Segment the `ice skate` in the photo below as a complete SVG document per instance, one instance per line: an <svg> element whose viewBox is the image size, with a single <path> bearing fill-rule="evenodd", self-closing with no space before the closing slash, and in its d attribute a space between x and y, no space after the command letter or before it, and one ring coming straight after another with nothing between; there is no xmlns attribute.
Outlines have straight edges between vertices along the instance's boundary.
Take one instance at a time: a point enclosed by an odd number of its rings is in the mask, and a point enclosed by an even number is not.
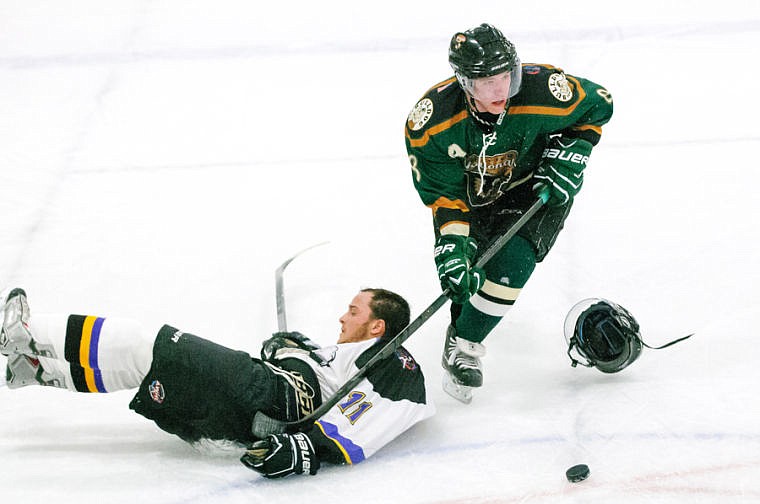
<svg viewBox="0 0 760 504"><path fill-rule="evenodd" d="M472 388L481 387L483 380L481 358L485 355L485 348L482 344L469 341L457 336L455 327L451 324L447 330L442 358L442 365L446 372L443 378L443 390L456 399L466 404L470 403L472 399Z"/></svg>
<svg viewBox="0 0 760 504"><path fill-rule="evenodd" d="M62 375L48 372L42 365L39 359L21 354L12 354L8 356L8 361L6 371L6 384L9 389L15 389L30 385L52 386L61 388L65 387L64 378Z"/></svg>
<svg viewBox="0 0 760 504"><path fill-rule="evenodd" d="M25 292L21 288L16 288L12 290L4 292L2 298L4 302L2 309L3 321L0 330L0 353L7 356L14 354L31 354L32 350L31 346L32 338L29 328L29 318L30 314Z"/></svg>
<svg viewBox="0 0 760 504"><path fill-rule="evenodd" d="M52 345L41 344L33 338L30 328L30 311L25 291L20 288L15 288L9 291L4 291L0 298L4 300L4 304L0 306L0 314L2 314L2 327L0 327L0 353L7 356L18 355L25 355L35 357L56 357L55 352Z"/></svg>
<svg viewBox="0 0 760 504"><path fill-rule="evenodd" d="M35 341L29 328L30 311L24 289L15 288L0 295L4 302L1 308L2 312L2 327L0 327L0 352L8 358L5 378L7 387L13 389L35 384L55 386L62 386L64 378L57 374L46 371L37 356L54 356L52 346L46 345L43 349Z"/></svg>

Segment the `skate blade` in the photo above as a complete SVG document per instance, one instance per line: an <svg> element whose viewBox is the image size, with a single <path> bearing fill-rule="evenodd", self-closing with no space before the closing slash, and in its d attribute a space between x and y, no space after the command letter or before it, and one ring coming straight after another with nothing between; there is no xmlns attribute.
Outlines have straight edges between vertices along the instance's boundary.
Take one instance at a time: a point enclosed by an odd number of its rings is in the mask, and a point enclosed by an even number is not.
<svg viewBox="0 0 760 504"><path fill-rule="evenodd" d="M455 399L465 404L470 404L472 400L472 387L463 385L457 381L447 373L444 373L442 383L443 391Z"/></svg>

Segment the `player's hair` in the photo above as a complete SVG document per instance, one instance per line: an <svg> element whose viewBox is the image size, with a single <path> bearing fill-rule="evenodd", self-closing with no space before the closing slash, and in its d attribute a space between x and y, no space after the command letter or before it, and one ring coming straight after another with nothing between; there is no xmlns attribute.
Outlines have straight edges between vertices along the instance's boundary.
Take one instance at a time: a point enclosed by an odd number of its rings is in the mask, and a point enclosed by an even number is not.
<svg viewBox="0 0 760 504"><path fill-rule="evenodd" d="M372 313L375 318L384 320L386 325L386 331L382 338L387 339L394 337L409 324L410 318L410 309L408 303L403 297L396 293L382 288L363 288L361 292L368 292L372 294L372 299L369 304Z"/></svg>

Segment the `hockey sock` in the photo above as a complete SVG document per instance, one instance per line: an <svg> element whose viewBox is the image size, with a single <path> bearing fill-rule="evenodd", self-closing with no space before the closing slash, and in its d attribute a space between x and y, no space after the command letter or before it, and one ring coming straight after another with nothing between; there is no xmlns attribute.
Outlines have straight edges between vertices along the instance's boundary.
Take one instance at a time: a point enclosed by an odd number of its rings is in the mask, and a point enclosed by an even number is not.
<svg viewBox="0 0 760 504"><path fill-rule="evenodd" d="M39 344L48 350L45 354L37 356L43 368L50 373L61 377L61 387L80 392L100 393L133 388L137 387L149 368L152 358L152 341L142 325L132 319L122 318L106 318L90 316L54 314L41 314L34 317L31 324L32 333Z"/></svg>
<svg viewBox="0 0 760 504"><path fill-rule="evenodd" d="M522 288L526 283L536 266L536 254L531 244L522 237L518 236L508 242L502 250L492 259L486 265L485 269L488 279L482 289L470 298L462 307L461 313L456 320L457 335L472 342L482 342L509 310L515 302Z"/></svg>

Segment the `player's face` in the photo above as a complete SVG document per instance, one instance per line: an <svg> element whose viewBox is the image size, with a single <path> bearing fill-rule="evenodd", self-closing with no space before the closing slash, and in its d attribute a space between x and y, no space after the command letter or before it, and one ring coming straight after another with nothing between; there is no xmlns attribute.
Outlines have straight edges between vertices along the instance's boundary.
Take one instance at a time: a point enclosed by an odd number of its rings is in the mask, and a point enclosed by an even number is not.
<svg viewBox="0 0 760 504"><path fill-rule="evenodd" d="M345 314L340 317L341 331L339 336L338 343L345 343L362 341L380 336L376 333L378 321L372 314L369 304L373 295L369 292L359 292L352 300Z"/></svg>
<svg viewBox="0 0 760 504"><path fill-rule="evenodd" d="M495 114L499 114L504 111L507 103L511 81L510 72L507 71L493 76L475 79L473 81L472 95L478 110L482 112L487 112Z"/></svg>

